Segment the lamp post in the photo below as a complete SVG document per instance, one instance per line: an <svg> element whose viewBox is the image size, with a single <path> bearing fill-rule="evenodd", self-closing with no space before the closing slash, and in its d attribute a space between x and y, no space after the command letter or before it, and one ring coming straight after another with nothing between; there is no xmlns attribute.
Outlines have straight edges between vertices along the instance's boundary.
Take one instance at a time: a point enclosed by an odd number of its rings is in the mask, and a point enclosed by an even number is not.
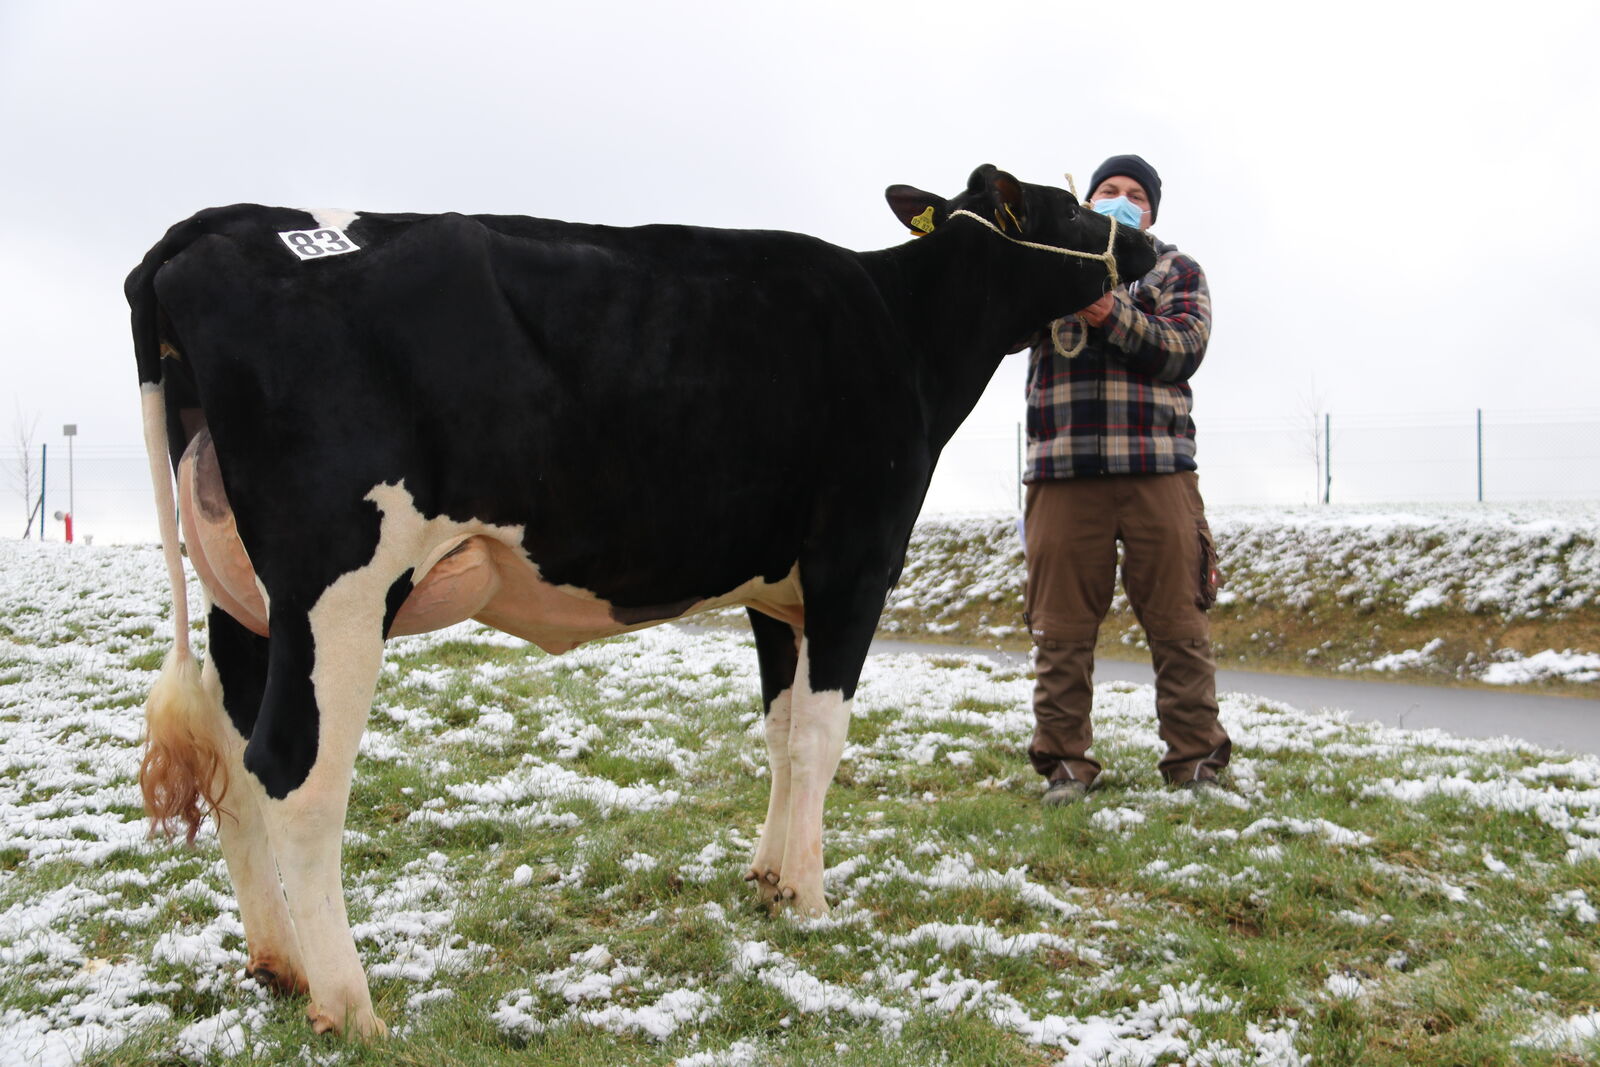
<svg viewBox="0 0 1600 1067"><path fill-rule="evenodd" d="M66 512L65 540L69 543L73 541L74 490L73 473L73 440L77 433L77 424L64 424L63 429L63 435L67 437L69 448L69 506Z"/></svg>

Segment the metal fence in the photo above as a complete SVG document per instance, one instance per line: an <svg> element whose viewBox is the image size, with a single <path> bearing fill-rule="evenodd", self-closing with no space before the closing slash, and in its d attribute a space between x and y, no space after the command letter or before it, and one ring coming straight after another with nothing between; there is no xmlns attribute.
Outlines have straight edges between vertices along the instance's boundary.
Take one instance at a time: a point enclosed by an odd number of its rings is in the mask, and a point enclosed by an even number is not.
<svg viewBox="0 0 1600 1067"><path fill-rule="evenodd" d="M1325 499L1341 503L1600 500L1600 411L1484 411L1376 415L1325 413L1285 418L1196 420L1201 484L1207 503L1260 505L1313 503ZM1015 423L964 426L945 450L924 510L931 513L1008 510L1019 507L1022 442L1021 425Z"/></svg>
<svg viewBox="0 0 1600 1067"><path fill-rule="evenodd" d="M1498 412L1475 411L1397 415L1322 414L1259 420L1198 420L1198 458L1204 495L1209 504L1305 504L1328 498L1337 503L1569 500L1600 500L1600 411ZM1019 423L969 424L954 437L942 456L924 507L925 514L1008 511L1020 507L1022 431ZM146 458L141 447L77 447L72 459L72 488L78 537L106 541L154 540L156 526ZM38 497L39 452L36 445L30 457L32 487L26 495L21 488L21 454L15 447L0 455L0 537L21 537ZM61 541L65 528L53 515L68 508L67 449L58 443L48 450L45 536Z"/></svg>

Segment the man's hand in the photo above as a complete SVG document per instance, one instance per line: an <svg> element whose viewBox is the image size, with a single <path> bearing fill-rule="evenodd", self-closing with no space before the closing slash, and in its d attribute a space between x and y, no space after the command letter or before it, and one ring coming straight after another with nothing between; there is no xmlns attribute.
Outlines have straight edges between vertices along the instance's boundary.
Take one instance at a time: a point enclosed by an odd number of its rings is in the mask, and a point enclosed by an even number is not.
<svg viewBox="0 0 1600 1067"><path fill-rule="evenodd" d="M1110 316L1114 303L1113 294L1109 292L1102 296L1092 304L1077 313L1078 317L1091 326L1102 326Z"/></svg>

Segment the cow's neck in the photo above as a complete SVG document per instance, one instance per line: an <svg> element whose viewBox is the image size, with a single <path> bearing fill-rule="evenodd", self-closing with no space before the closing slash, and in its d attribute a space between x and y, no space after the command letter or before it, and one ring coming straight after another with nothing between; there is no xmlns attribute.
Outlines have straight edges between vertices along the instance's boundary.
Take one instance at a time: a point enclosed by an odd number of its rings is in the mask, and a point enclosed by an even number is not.
<svg viewBox="0 0 1600 1067"><path fill-rule="evenodd" d="M906 329L921 376L921 387L934 448L941 448L975 406L1004 355L1018 343L1073 308L1065 292L1070 274L1067 269L1040 261L1040 255L1011 245L974 224L866 256L867 264Z"/></svg>

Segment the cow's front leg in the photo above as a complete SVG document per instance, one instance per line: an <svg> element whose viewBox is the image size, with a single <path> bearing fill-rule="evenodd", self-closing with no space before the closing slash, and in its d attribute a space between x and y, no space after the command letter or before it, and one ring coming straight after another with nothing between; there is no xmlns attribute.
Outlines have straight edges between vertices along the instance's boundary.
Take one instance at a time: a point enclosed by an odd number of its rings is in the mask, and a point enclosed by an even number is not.
<svg viewBox="0 0 1600 1067"><path fill-rule="evenodd" d="M212 607L208 619L208 654L201 681L213 708L213 730L226 761L223 768L228 788L218 820L218 838L237 897L249 955L246 973L278 993L303 994L308 992L298 939L288 911L259 802L259 794L243 766L243 752L260 710L267 669L268 641L247 630L219 608Z"/></svg>
<svg viewBox="0 0 1600 1067"><path fill-rule="evenodd" d="M761 900L768 905L779 904L782 865L789 822L791 766L789 750L793 688L798 656L799 636L792 626L752 609L748 612L755 637L761 674L765 737L768 750L771 778L768 810L746 879L756 885Z"/></svg>
<svg viewBox="0 0 1600 1067"><path fill-rule="evenodd" d="M317 1032L336 1031L366 1038L384 1035L386 1027L375 1013L348 922L340 868L342 838L357 748L367 719L382 656L384 591L370 576L357 572L344 576L318 598L308 617L278 608L285 598L274 596L267 686L260 715L245 755L298 938L312 1002L308 1011Z"/></svg>
<svg viewBox="0 0 1600 1067"><path fill-rule="evenodd" d="M861 663L858 659L847 683L835 680L829 672L818 672L813 661L813 642L808 636L802 643L792 703L788 748L790 767L789 815L779 894L803 916L825 915L828 907L823 891L823 820L826 795L844 751L854 689Z"/></svg>
<svg viewBox="0 0 1600 1067"><path fill-rule="evenodd" d="M828 911L823 889L823 820L826 797L844 750L852 702L887 590L892 586L899 572L873 557L874 536L852 526L841 539L816 538L798 565L807 612L794 685L789 736L790 784L789 817L779 895L803 915L818 916ZM885 535L887 544L904 544L904 536Z"/></svg>

